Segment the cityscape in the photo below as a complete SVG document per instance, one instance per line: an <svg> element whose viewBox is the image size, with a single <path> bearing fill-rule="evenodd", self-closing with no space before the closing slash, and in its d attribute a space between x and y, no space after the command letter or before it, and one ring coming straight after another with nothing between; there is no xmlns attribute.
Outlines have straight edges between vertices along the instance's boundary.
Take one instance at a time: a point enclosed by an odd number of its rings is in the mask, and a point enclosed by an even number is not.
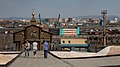
<svg viewBox="0 0 120 67"><path fill-rule="evenodd" d="M57 38L58 41L56 43L59 44L60 44L60 39L58 38L66 37L70 38L71 37L75 38L75 37L77 38L82 37L89 38L95 35L97 37L98 35L102 37L103 35L103 26L104 26L103 22L104 22L102 18L102 15L97 18L90 18L92 17L88 18L89 17L85 18L74 18L70 17L66 18L61 18L60 13L58 17L59 18L43 18L45 19L40 18L36 19L37 21L36 26L40 26L41 28L41 26L48 31L49 31L53 34L53 43L55 43L54 40ZM0 21L0 26L1 32L0 30L1 38L1 42L2 40L2 38L9 37L11 41L12 35L13 33L17 31L22 30L23 28L28 26L32 24L30 21L32 20L21 19L17 20L7 19L3 19L1 20ZM107 34L108 38L107 37L108 41L106 41L112 45L113 43L119 44L120 42L118 37L120 33L120 27L119 29L120 24L120 20L119 22L118 18L114 17L113 18L112 20L108 20L108 17L107 19L106 17L107 21L105 25L105 34ZM109 41L110 36L111 37L114 37L115 36L118 38L115 38L115 43L114 42L113 40ZM9 42L7 43L13 44L13 42L8 40ZM4 45L4 49L6 43L5 44L4 42L0 44L3 45ZM78 33L76 33L77 28L79 28ZM63 31L61 31L63 28L64 32L65 33L60 33ZM102 42L98 44L103 44L103 42ZM8 48L12 48L14 47L10 47ZM3 49L2 47L1 50ZM7 41L6 39L5 41Z"/></svg>
<svg viewBox="0 0 120 67"><path fill-rule="evenodd" d="M89 1L76 0L76 2L75 1L71 1L67 3L61 0L62 1L50 1L47 3L45 3L49 1L40 1L42 8L40 9L46 10L44 14L44 11L40 10L39 12L38 8L37 10L39 2L35 4L34 0L27 3L26 1L20 6L26 6L24 7L30 6L25 10L26 9L19 9L15 7L19 7L17 6L23 3L21 1L17 1L11 0L13 1L7 2L12 4L13 5L8 4L6 8L5 5L3 10L3 7L0 7L2 10L0 14L0 63L0 67L17 67L15 66L22 67L40 67L38 66L47 67L57 67L55 66L62 67L60 66L67 67L119 67L120 65L119 61L120 55L120 14L118 9L118 11L115 9L117 2L111 1L107 1L107 0L104 2L110 2L110 4L106 4L105 5L103 1L95 1L93 0L89 2L91 3L86 3ZM9 6L14 6L16 9L16 12L12 10L10 10L11 15L6 12L7 8L7 7L12 9L14 9ZM47 52L49 54L45 54L45 47L44 45L46 41L48 45L47 50L48 48ZM96 7L100 8L100 6L102 7L104 6L109 9L106 9L102 8L102 9L98 11ZM77 9L81 11L74 11L73 15L72 12L67 10L75 9ZM34 51L34 43L35 41L37 45L36 48L36 54ZM28 51L26 45L27 41L30 45ZM88 4L85 6L81 3L78 4L77 2L82 2ZM93 2L94 3L90 8L86 8ZM65 10L56 11L56 9L54 8L60 9L60 8ZM82 6L84 6L79 9L76 5ZM23 14L22 13L16 13L18 9L18 12L22 11L23 10ZM2 1L1 5L4 5L4 1ZM63 3L63 5L59 6L60 4L58 3ZM28 11L25 17L25 11ZM32 4L34 8L30 8ZM111 10L107 5L111 6ZM6 14L2 14L5 10ZM74 3L75 5L72 6L70 5ZM52 4L56 5L56 7L51 5ZM109 5L114 3L114 6ZM48 9L46 9L46 4L48 7ZM72 8L70 9L70 7L76 7L76 8ZM82 12L83 9L85 8L85 11ZM53 13L51 13L51 9L53 10ZM27 51L28 52L28 56L26 56ZM96 11L92 8L96 8ZM104 4L103 5L98 5L101 4L102 3ZM49 9L50 7L54 7L53 8ZM24 17L20 17L22 14L23 16ZM98 4L97 6L93 6L97 4ZM91 11L86 11L89 9ZM44 2L44 6L43 8L43 4ZM116 13L112 13L115 12L116 10ZM8 16L5 15L8 14ZM66 8L68 9L63 9ZM94 13L91 12L93 11Z"/></svg>

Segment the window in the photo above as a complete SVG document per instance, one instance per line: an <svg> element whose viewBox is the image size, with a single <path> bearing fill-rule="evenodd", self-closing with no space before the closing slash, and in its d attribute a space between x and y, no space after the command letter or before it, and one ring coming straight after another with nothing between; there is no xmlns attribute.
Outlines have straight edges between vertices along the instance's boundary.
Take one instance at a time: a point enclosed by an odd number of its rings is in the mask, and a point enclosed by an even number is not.
<svg viewBox="0 0 120 67"><path fill-rule="evenodd" d="M71 43L71 41L68 41L68 43Z"/></svg>
<svg viewBox="0 0 120 67"><path fill-rule="evenodd" d="M64 43L65 43L65 41L61 41Z"/></svg>
<svg viewBox="0 0 120 67"><path fill-rule="evenodd" d="M30 33L31 38L35 38L37 33L36 32L35 30L32 30Z"/></svg>

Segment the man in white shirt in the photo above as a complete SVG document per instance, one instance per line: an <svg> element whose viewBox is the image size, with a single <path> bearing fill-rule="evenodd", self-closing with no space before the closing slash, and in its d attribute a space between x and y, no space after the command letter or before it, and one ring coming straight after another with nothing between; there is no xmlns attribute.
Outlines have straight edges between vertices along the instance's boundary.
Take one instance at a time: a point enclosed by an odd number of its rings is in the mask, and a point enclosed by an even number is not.
<svg viewBox="0 0 120 67"><path fill-rule="evenodd" d="M36 58L37 48L38 43L37 42L33 42L33 53L35 58Z"/></svg>

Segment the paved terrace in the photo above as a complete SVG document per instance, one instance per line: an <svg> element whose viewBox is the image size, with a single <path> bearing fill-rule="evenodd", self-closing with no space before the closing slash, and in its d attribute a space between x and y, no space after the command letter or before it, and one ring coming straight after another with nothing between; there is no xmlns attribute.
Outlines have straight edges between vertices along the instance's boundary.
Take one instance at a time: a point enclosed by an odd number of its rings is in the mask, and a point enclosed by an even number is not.
<svg viewBox="0 0 120 67"><path fill-rule="evenodd" d="M48 58L46 59L43 58L43 51L38 51L37 58L35 59L33 58L33 54L34 53L30 52L30 57L25 58L24 55L24 53L21 54L14 62L7 66L10 67L120 67L120 56L105 57L99 58L94 58L80 59L60 59L56 58L49 54L48 53Z"/></svg>
<svg viewBox="0 0 120 67"><path fill-rule="evenodd" d="M9 51L5 52L0 52L0 67L2 65L3 66L7 64L16 58L17 58L17 56L22 52Z"/></svg>
<svg viewBox="0 0 120 67"><path fill-rule="evenodd" d="M51 51L49 52L53 52L54 56L56 54L62 57L66 57L69 58L69 59L60 59L56 58L50 54L48 54L48 58L46 59L43 58L43 51L38 51L37 56L36 58L33 57L33 53L34 52L30 51L30 57L24 57L24 53L23 53L14 61L10 64L5 67L120 67L120 57L119 55L115 56L103 57L95 58L91 58L92 56L96 54L96 53L91 53L93 54L89 53L84 53L72 51L70 52L65 53L67 52L60 52L60 51L56 53L56 52ZM119 53L118 48L114 48L108 47L102 50L103 51L98 52L98 54L103 54L101 55L109 54L113 53L112 51L115 50L114 53ZM84 57L90 57L88 58L80 58L82 59L78 58L73 58L73 57L77 57L75 56L79 57L77 56L81 57L79 56ZM72 57L72 60L71 58L70 60L71 56Z"/></svg>
<svg viewBox="0 0 120 67"><path fill-rule="evenodd" d="M76 59L75 58L81 59L79 58L89 58L102 57L110 56L117 55L119 56L120 54L120 46L109 46L103 49L97 53L86 52L82 52L78 51L79 52L73 51L68 52L70 51L50 51L51 54L56 57L62 59L72 59L70 58L74 59L72 58Z"/></svg>
<svg viewBox="0 0 120 67"><path fill-rule="evenodd" d="M66 63L64 63L64 61L58 59L49 54L48 53L48 58L46 59L43 58L43 51L38 51L37 53L37 57L35 58L33 57L33 53L34 52L30 51L30 56L28 57L24 57L24 53L21 54L14 62L7 66L10 67L70 67L70 65Z"/></svg>

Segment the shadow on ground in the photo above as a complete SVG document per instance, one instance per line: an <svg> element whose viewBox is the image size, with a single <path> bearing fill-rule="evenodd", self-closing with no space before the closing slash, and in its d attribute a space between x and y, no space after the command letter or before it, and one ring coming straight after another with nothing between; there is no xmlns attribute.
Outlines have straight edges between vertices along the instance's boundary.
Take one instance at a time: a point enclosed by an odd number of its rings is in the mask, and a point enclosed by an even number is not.
<svg viewBox="0 0 120 67"><path fill-rule="evenodd" d="M98 66L101 67L120 67L120 65L112 65L110 66Z"/></svg>
<svg viewBox="0 0 120 67"><path fill-rule="evenodd" d="M29 59L27 58L32 59L42 58L44 57L37 56L39 57L34 58L36 57L33 57L29 56L31 57L20 56L20 58L24 58Z"/></svg>

